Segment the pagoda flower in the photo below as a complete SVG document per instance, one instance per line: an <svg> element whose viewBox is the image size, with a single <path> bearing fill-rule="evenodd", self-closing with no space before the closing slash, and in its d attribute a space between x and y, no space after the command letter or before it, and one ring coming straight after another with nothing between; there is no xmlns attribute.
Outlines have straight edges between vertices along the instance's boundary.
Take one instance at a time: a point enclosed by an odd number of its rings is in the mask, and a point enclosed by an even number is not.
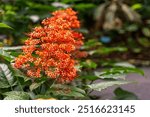
<svg viewBox="0 0 150 117"><path fill-rule="evenodd" d="M73 29L80 28L80 23L76 15L77 13L70 8L69 8L65 10L59 10L52 13L53 16L49 18L44 19L42 22L42 26L36 27L34 28L32 32L28 34L28 38L25 42L25 46L22 48L23 52L23 54L18 56L15 60L15 62L14 66L19 69L24 69L29 77L34 78L39 78L43 76L46 76L47 78L56 80L58 82L64 83L71 82L77 75L77 71L75 67L77 60L74 59L80 56L77 55L84 55L86 53L78 51L83 44L83 35Z"/></svg>

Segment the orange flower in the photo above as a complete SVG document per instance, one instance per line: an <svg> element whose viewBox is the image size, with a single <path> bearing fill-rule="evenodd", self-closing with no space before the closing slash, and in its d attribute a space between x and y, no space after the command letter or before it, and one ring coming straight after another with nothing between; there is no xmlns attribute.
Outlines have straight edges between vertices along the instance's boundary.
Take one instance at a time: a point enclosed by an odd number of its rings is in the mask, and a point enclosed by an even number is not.
<svg viewBox="0 0 150 117"><path fill-rule="evenodd" d="M59 82L65 83L68 82L72 81L76 76L75 61L75 55L72 53L80 53L79 49L83 43L83 38L82 34L73 30L74 28L78 28L80 27L80 23L78 20L76 15L77 13L70 8L69 8L65 10L59 10L52 13L53 15L54 16L43 20L42 23L43 26L33 28L33 32L32 32L28 34L29 38L29 39L25 41L25 45L23 48L23 55L17 56L19 57L15 59L15 67L18 68L23 68L27 71L27 75L34 78L39 78L44 75L48 77L48 78L55 79Z"/></svg>

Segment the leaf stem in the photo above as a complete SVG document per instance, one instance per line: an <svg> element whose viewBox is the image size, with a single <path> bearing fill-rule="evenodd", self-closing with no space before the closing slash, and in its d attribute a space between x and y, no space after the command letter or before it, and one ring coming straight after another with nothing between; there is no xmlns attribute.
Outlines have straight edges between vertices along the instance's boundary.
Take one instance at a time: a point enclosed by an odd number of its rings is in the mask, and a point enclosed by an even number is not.
<svg viewBox="0 0 150 117"><path fill-rule="evenodd" d="M49 88L51 89L54 84L55 84L56 80L55 79Z"/></svg>
<svg viewBox="0 0 150 117"><path fill-rule="evenodd" d="M19 86L22 91L24 91L18 78L17 76L17 81Z"/></svg>

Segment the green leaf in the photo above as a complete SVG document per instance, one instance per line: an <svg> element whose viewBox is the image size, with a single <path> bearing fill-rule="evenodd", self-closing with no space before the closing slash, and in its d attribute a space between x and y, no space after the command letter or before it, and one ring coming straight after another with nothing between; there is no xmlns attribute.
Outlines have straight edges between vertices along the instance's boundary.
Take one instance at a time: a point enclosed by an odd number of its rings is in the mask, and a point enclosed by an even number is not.
<svg viewBox="0 0 150 117"><path fill-rule="evenodd" d="M100 43L100 42L94 39L91 39L86 42L85 43L83 47L85 49L92 49L94 47L103 45Z"/></svg>
<svg viewBox="0 0 150 117"><path fill-rule="evenodd" d="M11 56L17 57L22 54L22 52L18 52L12 51L10 53Z"/></svg>
<svg viewBox="0 0 150 117"><path fill-rule="evenodd" d="M13 28L7 25L8 24L0 23L0 28L4 28L13 29Z"/></svg>
<svg viewBox="0 0 150 117"><path fill-rule="evenodd" d="M11 61L15 58L12 56L7 52L0 48L0 56L1 56L6 60L10 62Z"/></svg>
<svg viewBox="0 0 150 117"><path fill-rule="evenodd" d="M19 70L20 69L13 68L14 75L15 77L19 77L23 78L25 82L31 80L31 78L27 77L24 73Z"/></svg>
<svg viewBox="0 0 150 117"><path fill-rule="evenodd" d="M29 91L28 94L32 100L35 99L36 99L37 95L35 95L35 93L31 91Z"/></svg>
<svg viewBox="0 0 150 117"><path fill-rule="evenodd" d="M93 54L108 54L114 52L124 52L128 50L126 47L103 47L100 49L95 50L91 52L88 53L92 55Z"/></svg>
<svg viewBox="0 0 150 117"><path fill-rule="evenodd" d="M42 85L45 81L41 81L43 82L35 82L31 84L29 88L30 88L30 91L32 91L36 89Z"/></svg>
<svg viewBox="0 0 150 117"><path fill-rule="evenodd" d="M150 37L150 29L145 27L145 28L142 29L143 34L148 37Z"/></svg>
<svg viewBox="0 0 150 117"><path fill-rule="evenodd" d="M146 47L150 47L150 40L147 38L142 37L144 38L139 38L138 41L142 46Z"/></svg>
<svg viewBox="0 0 150 117"><path fill-rule="evenodd" d="M88 88L93 90L100 91L109 87L116 85L122 85L126 84L133 83L133 81L127 81L124 80L120 81L106 81L108 82L104 81L106 82L97 83L89 85L87 85Z"/></svg>
<svg viewBox="0 0 150 117"><path fill-rule="evenodd" d="M138 3L135 4L130 7L134 10L141 9L142 8L142 4Z"/></svg>
<svg viewBox="0 0 150 117"><path fill-rule="evenodd" d="M81 4L76 4L74 7L79 11L83 11L83 12L87 10L89 10L93 8L95 8L96 5L91 3L85 3L87 4L83 3L79 3Z"/></svg>
<svg viewBox="0 0 150 117"><path fill-rule="evenodd" d="M115 95L114 99L121 100L135 100L139 98L133 93L125 90L123 90L123 89L119 87L120 88L115 89L114 93Z"/></svg>
<svg viewBox="0 0 150 117"><path fill-rule="evenodd" d="M0 89L9 88L10 86L6 80L0 80Z"/></svg>
<svg viewBox="0 0 150 117"><path fill-rule="evenodd" d="M30 97L28 93L20 91L10 91L12 92L7 92L3 94L3 95L7 96L3 99L6 100L29 100Z"/></svg>
<svg viewBox="0 0 150 117"><path fill-rule="evenodd" d="M0 88L5 88L12 87L16 84L14 78L13 74L12 73L6 64L1 63L0 66L0 85L1 83ZM5 84L2 84L3 83Z"/></svg>
<svg viewBox="0 0 150 117"><path fill-rule="evenodd" d="M60 84L57 84L53 85L53 89L55 86L55 88L66 89L72 89L70 90L78 92L84 94L85 94L85 91L82 89L75 86L65 85Z"/></svg>
<svg viewBox="0 0 150 117"><path fill-rule="evenodd" d="M79 64L77 65L75 65L75 69L80 72L81 72L81 70L82 66Z"/></svg>
<svg viewBox="0 0 150 117"><path fill-rule="evenodd" d="M56 8L51 5L47 5L36 3L37 2L26 1L27 6L31 9L34 10L41 10L52 11L56 9Z"/></svg>
<svg viewBox="0 0 150 117"><path fill-rule="evenodd" d="M2 47L2 49L6 51L7 50L21 50L23 46L15 46L13 47Z"/></svg>
<svg viewBox="0 0 150 117"><path fill-rule="evenodd" d="M139 53L143 50L142 49L138 47L139 48L134 47L136 48L132 48L132 51L135 53Z"/></svg>
<svg viewBox="0 0 150 117"><path fill-rule="evenodd" d="M93 61L89 59L84 62L82 62L79 64L83 67L88 68L94 68L94 70L97 66L97 64Z"/></svg>
<svg viewBox="0 0 150 117"><path fill-rule="evenodd" d="M111 72L99 72L95 71L94 73L96 74L94 75L101 79L125 79L126 75L127 74L124 74L116 72L112 73L113 72L109 73Z"/></svg>
<svg viewBox="0 0 150 117"><path fill-rule="evenodd" d="M127 62L116 62L118 63L114 63L113 66L114 66L124 67L135 68L135 66Z"/></svg>
<svg viewBox="0 0 150 117"><path fill-rule="evenodd" d="M133 25L128 25L125 30L130 31L128 32L133 32L138 30L138 26L135 24L131 24Z"/></svg>
<svg viewBox="0 0 150 117"><path fill-rule="evenodd" d="M73 97L77 98L81 98L85 97L86 94L84 90L80 88L73 86L58 84L53 85L52 88L47 92L52 92L53 94L57 96L57 95L62 96Z"/></svg>
<svg viewBox="0 0 150 117"><path fill-rule="evenodd" d="M80 2L82 0L63 0L60 2L68 4L71 3Z"/></svg>
<svg viewBox="0 0 150 117"><path fill-rule="evenodd" d="M49 95L47 95L43 94L45 95L38 94L40 95L36 95L35 98L32 99L37 99L35 100L39 99L48 100L46 99L51 99L51 98L55 99L55 98Z"/></svg>
<svg viewBox="0 0 150 117"><path fill-rule="evenodd" d="M94 75L82 75L78 77L81 79L95 80L97 79L100 78Z"/></svg>
<svg viewBox="0 0 150 117"><path fill-rule="evenodd" d="M104 70L101 72L95 72L95 75L100 78L103 79L109 78L116 79L120 79L118 78L123 79L125 79L125 75L129 73L137 73L141 75L144 75L144 72L141 70L137 68L134 68L130 66L131 67L120 67L122 66L118 67L120 66L113 68Z"/></svg>

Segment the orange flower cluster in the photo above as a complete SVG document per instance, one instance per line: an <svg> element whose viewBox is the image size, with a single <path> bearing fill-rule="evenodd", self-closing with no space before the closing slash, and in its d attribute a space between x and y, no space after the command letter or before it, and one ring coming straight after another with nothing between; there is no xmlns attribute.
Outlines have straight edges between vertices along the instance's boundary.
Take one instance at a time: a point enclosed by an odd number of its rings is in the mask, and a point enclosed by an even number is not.
<svg viewBox="0 0 150 117"><path fill-rule="evenodd" d="M27 75L31 77L38 78L44 75L46 75L48 78L55 79L59 82L63 83L72 81L76 76L76 71L75 67L76 61L75 61L73 53L76 53L76 50L79 54L79 49L83 42L82 40L83 38L82 34L72 29L77 28L81 27L80 26L80 22L78 20L76 15L77 13L70 8L69 8L65 10L59 10L52 13L53 17L45 19L42 22L42 26L34 28L33 32L32 32L28 34L29 38L30 39L26 40L25 45L23 48L23 55L20 55L16 58L15 63L15 67L18 68L25 68L27 71Z"/></svg>

